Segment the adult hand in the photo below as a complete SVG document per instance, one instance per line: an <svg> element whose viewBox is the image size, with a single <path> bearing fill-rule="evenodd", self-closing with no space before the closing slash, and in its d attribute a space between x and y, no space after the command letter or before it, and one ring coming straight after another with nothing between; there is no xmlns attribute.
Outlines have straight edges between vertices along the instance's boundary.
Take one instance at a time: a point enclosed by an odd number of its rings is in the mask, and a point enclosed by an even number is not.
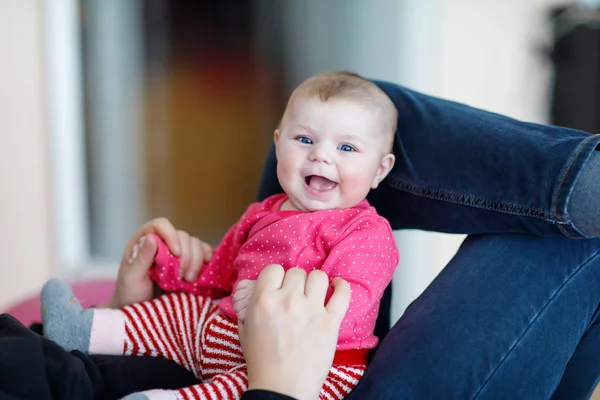
<svg viewBox="0 0 600 400"><path fill-rule="evenodd" d="M329 280L324 271L314 270L308 276L303 269L293 268L285 273L281 265L269 265L260 273L251 297L244 322L239 322L239 335L248 370L248 388L274 391L302 400L317 399L333 361L340 326L350 302L350 285L340 278L334 278L332 282L334 292L328 303L324 306Z"/></svg>
<svg viewBox="0 0 600 400"><path fill-rule="evenodd" d="M129 239L122 257L118 273L115 291L109 302L101 307L120 308L127 305L153 299L154 285L148 274L149 269L152 265L157 249L156 238L151 234L156 234L164 240L172 254L180 258L180 276L189 282L193 282L197 279L201 266L212 258L213 250L209 245L181 230L176 230L169 220L165 218L157 218L146 223Z"/></svg>

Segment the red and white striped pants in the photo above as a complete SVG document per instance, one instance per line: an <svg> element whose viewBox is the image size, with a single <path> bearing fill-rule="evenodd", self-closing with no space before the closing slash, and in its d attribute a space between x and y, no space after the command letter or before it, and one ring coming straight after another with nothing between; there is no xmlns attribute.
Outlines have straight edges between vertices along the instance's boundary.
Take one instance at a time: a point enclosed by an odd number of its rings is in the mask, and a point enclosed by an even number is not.
<svg viewBox="0 0 600 400"><path fill-rule="evenodd" d="M129 306L122 309L125 319L125 332L124 355L147 355L171 359L195 374L202 383L175 391L173 398L180 399L200 399L204 400L239 399L247 387L247 371L238 337L237 326L221 313L211 299L185 293L171 293L150 301ZM325 400L343 399L358 382L365 370L365 364L345 365L334 364L329 373L319 398ZM148 391L149 398L155 397Z"/></svg>

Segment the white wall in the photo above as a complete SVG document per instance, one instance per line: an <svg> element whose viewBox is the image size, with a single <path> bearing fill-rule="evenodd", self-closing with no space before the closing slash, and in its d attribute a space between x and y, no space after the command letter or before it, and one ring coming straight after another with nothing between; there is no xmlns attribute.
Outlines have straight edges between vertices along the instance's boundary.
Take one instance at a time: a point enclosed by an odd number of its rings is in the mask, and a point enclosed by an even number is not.
<svg viewBox="0 0 600 400"><path fill-rule="evenodd" d="M551 74L549 62L541 52L551 44L551 26L548 18L551 7L570 2L567 0L439 0L439 26L438 39L440 44L439 53L439 85L436 94L521 119L543 123L548 121L549 89Z"/></svg>
<svg viewBox="0 0 600 400"><path fill-rule="evenodd" d="M37 0L1 0L0 5L0 138L0 249L2 256L0 260L0 309L10 301L29 292L36 291L51 273L53 256L50 237L49 196L49 182L43 83L44 62L42 27L42 2Z"/></svg>
<svg viewBox="0 0 600 400"><path fill-rule="evenodd" d="M423 0L418 3L400 0L404 6L400 20L407 23L396 42L401 59L402 82L415 89L440 97L454 100L528 121L548 123L550 64L540 51L551 43L551 32L548 18L550 7L567 2L558 0ZM415 231L403 231L396 234L401 253L401 263L396 274L392 309L393 319L398 318L411 300L418 296L453 256L464 239L464 235L452 235Z"/></svg>

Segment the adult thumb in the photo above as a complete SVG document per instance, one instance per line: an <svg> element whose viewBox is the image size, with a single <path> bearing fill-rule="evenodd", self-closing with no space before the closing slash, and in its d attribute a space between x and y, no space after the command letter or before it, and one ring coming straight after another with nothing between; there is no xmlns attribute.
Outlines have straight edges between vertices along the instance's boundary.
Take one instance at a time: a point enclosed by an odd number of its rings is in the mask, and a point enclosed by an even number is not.
<svg viewBox="0 0 600 400"><path fill-rule="evenodd" d="M349 283L343 279L337 277L332 280L332 284L334 291L327 304L326 305L326 309L329 314L335 317L337 321L341 324L349 306L351 298L351 288Z"/></svg>

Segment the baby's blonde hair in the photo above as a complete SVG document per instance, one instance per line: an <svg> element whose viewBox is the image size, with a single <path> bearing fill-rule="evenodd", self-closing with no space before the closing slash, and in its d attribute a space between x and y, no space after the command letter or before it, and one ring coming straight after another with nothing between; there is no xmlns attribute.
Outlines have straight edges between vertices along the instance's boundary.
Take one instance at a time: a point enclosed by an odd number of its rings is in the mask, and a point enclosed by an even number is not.
<svg viewBox="0 0 600 400"><path fill-rule="evenodd" d="M355 73L346 71L333 71L319 74L308 79L301 83L293 92L288 102L288 106L282 120L283 120L291 104L298 98L309 98L316 97L324 103L331 99L345 99L359 102L367 106L376 108L381 112L384 119L385 133L390 139L390 151L391 151L395 134L398 116L397 109L386 94L376 85L370 81Z"/></svg>

